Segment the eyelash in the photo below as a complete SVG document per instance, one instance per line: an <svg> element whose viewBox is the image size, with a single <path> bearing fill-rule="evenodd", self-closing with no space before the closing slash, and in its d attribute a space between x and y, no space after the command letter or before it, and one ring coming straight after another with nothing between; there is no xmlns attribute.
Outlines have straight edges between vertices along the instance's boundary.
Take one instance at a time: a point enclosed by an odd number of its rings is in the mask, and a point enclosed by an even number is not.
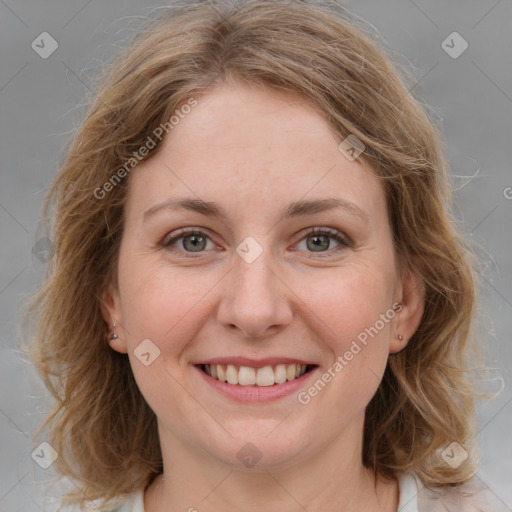
<svg viewBox="0 0 512 512"><path fill-rule="evenodd" d="M339 251L351 246L350 241L343 234L336 230L328 228L312 228L301 237L296 243L296 244L311 236L323 236L325 235L333 239L340 244L338 247L325 251L321 251L317 253L310 251L308 252L312 255L316 254L319 258L332 256L335 251ZM175 233L170 239L169 236L164 238L162 245L164 248L173 252L181 252L187 254L187 258L201 258L205 251L200 251L196 253L190 252L172 247L172 244L181 239L191 235L205 236L208 240L212 240L207 234L202 231L188 228L184 228Z"/></svg>

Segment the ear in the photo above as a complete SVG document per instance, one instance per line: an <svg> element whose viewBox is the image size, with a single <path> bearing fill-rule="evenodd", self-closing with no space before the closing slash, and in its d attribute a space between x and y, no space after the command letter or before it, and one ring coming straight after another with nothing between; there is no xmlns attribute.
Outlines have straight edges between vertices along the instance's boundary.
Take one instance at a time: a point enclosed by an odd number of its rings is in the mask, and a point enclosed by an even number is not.
<svg viewBox="0 0 512 512"><path fill-rule="evenodd" d="M101 302L101 313L109 329L109 334L107 338L108 343L113 350L122 353L127 353L127 347L122 325L122 311L120 305L119 294L116 288L110 283L102 295ZM118 338L110 339L110 334L114 332L114 323L116 326L115 332Z"/></svg>
<svg viewBox="0 0 512 512"><path fill-rule="evenodd" d="M396 302L400 304L395 310L396 314L392 336L389 347L389 353L396 353L402 350L419 327L423 315L425 304L424 289L423 284L417 273L408 268L404 273L397 291L397 298ZM404 339L398 339L398 335Z"/></svg>

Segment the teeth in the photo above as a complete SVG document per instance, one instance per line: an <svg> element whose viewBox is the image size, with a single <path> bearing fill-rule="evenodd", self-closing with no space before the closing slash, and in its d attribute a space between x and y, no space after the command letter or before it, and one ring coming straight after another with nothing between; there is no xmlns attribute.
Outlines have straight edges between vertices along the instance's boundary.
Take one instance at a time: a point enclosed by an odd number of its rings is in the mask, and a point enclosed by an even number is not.
<svg viewBox="0 0 512 512"><path fill-rule="evenodd" d="M247 386L248 385L256 385L256 372L254 368L248 367L240 367L239 372L239 384ZM259 370L258 373L259 376ZM217 365L212 365L215 366Z"/></svg>
<svg viewBox="0 0 512 512"><path fill-rule="evenodd" d="M275 370L274 373L274 382L277 383L284 383L286 380L286 373L287 373L286 369L286 365L282 364L278 364L280 365L277 365Z"/></svg>
<svg viewBox="0 0 512 512"><path fill-rule="evenodd" d="M227 367L226 374L226 378L228 383L234 385L238 384L239 379L238 378L238 373L233 365L228 365Z"/></svg>
<svg viewBox="0 0 512 512"><path fill-rule="evenodd" d="M217 380L221 381L222 382L226 382L226 375L224 370L222 366L220 365L214 365L215 366L217 367ZM205 367L209 368L211 365L205 365Z"/></svg>
<svg viewBox="0 0 512 512"><path fill-rule="evenodd" d="M257 370L256 379L256 384L259 386L270 386L274 385L275 378L274 377L274 372L271 366L266 366Z"/></svg>
<svg viewBox="0 0 512 512"><path fill-rule="evenodd" d="M222 382L227 382L232 385L251 386L258 386L265 387L283 383L287 381L291 381L302 376L306 372L307 366L296 364L279 364L274 367L268 366L256 369L257 368L242 366L238 367L234 365L213 365L205 364L204 371L210 376Z"/></svg>

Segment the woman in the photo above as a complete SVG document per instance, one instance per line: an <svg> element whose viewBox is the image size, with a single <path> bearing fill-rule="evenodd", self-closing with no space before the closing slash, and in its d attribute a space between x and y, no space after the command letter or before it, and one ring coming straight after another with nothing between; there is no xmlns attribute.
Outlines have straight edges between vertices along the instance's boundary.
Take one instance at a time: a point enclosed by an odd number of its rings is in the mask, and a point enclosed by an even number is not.
<svg viewBox="0 0 512 512"><path fill-rule="evenodd" d="M65 499L82 507L92 500L100 510L144 511L193 510L363 510L368 511L499 510L490 493L474 488L472 478L476 472L474 387L468 370L478 352L471 335L475 298L472 268L452 217L444 147L434 126L381 49L336 10L296 2L252 1L233 7L203 1L172 9L142 32L109 71L48 196L46 207L54 207L53 241L55 248L47 283L31 310L38 320L33 359L58 403L48 419L59 472L79 484Z"/></svg>

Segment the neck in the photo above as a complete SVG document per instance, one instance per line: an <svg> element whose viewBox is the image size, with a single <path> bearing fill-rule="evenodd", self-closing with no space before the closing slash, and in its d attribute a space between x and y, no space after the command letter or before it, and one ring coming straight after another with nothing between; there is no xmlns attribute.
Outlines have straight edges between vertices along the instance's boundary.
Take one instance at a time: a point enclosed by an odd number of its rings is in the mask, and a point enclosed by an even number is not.
<svg viewBox="0 0 512 512"><path fill-rule="evenodd" d="M284 512L302 510L310 512L333 510L396 512L398 505L398 485L396 480L387 481L382 478L375 480L371 472L361 464L362 436L358 436L359 442L346 444L345 439L354 439L350 432L345 431L343 435L313 455L305 458L299 455L285 464L260 466L241 469L214 458L205 452L186 445L161 431L162 446L169 448L163 452L165 470L148 488L145 495L145 512L175 511L174 510L205 512L234 509L249 512L264 510L268 512ZM345 430L357 429L358 425L352 425Z"/></svg>

